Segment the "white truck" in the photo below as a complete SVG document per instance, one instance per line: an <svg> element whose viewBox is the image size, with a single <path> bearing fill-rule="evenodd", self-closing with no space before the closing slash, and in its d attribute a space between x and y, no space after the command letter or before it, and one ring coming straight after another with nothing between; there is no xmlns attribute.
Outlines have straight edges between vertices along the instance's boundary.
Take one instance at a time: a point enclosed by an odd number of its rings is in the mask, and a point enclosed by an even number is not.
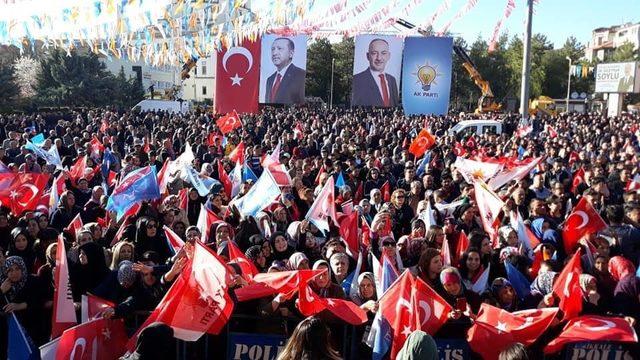
<svg viewBox="0 0 640 360"><path fill-rule="evenodd" d="M165 111L179 113L185 113L189 111L191 107L190 101L185 100L181 101L167 100L152 100L148 99L141 101L132 108L133 111Z"/></svg>
<svg viewBox="0 0 640 360"><path fill-rule="evenodd" d="M466 137L472 134L481 135L488 133L498 135L502 134L503 130L503 126L502 122L494 120L463 120L458 123L448 130L448 134L451 135Z"/></svg>

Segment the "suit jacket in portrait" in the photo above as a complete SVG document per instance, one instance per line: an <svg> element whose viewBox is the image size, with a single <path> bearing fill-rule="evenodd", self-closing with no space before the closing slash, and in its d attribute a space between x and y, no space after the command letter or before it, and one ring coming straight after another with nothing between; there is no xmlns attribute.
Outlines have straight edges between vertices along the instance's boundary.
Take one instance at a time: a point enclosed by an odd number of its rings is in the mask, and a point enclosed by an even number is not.
<svg viewBox="0 0 640 360"><path fill-rule="evenodd" d="M369 68L364 71L353 76L352 97L351 106L371 106L382 107L384 106L382 96L376 81L373 76ZM395 78L387 73L384 73L389 91L389 105L392 107L399 105L399 98L397 82Z"/></svg>
<svg viewBox="0 0 640 360"><path fill-rule="evenodd" d="M304 103L305 97L305 81L306 71L291 64L286 71L281 81L280 85L273 101L271 101L271 93L277 73L276 71L267 79L265 93L266 95L264 103L289 104L299 104Z"/></svg>

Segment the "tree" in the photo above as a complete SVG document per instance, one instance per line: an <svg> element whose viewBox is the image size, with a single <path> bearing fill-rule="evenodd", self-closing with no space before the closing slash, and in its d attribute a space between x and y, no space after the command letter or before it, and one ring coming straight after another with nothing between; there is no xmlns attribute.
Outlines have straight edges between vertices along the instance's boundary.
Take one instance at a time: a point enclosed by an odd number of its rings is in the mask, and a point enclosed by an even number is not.
<svg viewBox="0 0 640 360"><path fill-rule="evenodd" d="M37 84L37 79L41 68L39 62L30 57L22 57L15 60L13 68L16 79L16 82L20 89L20 96L24 98L30 98L36 95L35 87Z"/></svg>
<svg viewBox="0 0 640 360"><path fill-rule="evenodd" d="M331 66L333 57L333 51L332 46L327 39L318 39L308 47L307 54L307 66L306 87L305 91L307 96L313 96L322 98L325 102L329 101Z"/></svg>
<svg viewBox="0 0 640 360"><path fill-rule="evenodd" d="M332 44L335 61L334 74L334 104L350 104L351 94L351 86L353 74L353 61L355 44L353 36L343 39L340 43Z"/></svg>
<svg viewBox="0 0 640 360"><path fill-rule="evenodd" d="M13 109L14 103L19 94L19 88L16 83L12 67L4 65L0 65L0 94L2 94L0 97L0 110L8 111Z"/></svg>
<svg viewBox="0 0 640 360"><path fill-rule="evenodd" d="M640 60L640 49L634 50L634 45L629 42L625 42L624 44L618 47L609 55L605 57L605 62L625 62L637 60Z"/></svg>

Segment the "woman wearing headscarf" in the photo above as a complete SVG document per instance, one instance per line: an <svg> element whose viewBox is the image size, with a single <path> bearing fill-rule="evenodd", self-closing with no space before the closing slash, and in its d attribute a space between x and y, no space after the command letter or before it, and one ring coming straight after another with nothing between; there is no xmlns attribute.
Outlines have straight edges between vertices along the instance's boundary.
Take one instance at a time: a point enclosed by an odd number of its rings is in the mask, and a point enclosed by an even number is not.
<svg viewBox="0 0 640 360"><path fill-rule="evenodd" d="M200 197L197 190L193 187L188 189L187 214L187 218L190 225L196 225L200 212L201 206L204 202L204 198Z"/></svg>
<svg viewBox="0 0 640 360"><path fill-rule="evenodd" d="M138 275L133 269L133 263L128 260L121 261L116 269L111 271L98 286L91 291L91 293L101 298L115 303L119 303L131 295L134 286L137 281Z"/></svg>
<svg viewBox="0 0 640 360"><path fill-rule="evenodd" d="M374 202L374 191L382 187L385 181L380 177L380 170L376 167L372 167L369 171L367 175L367 179L364 184L364 196L370 196L372 201L371 200L372 207L376 207L378 205L379 201ZM379 208L376 208L376 211L379 211Z"/></svg>
<svg viewBox="0 0 640 360"><path fill-rule="evenodd" d="M449 320L438 333L440 336L447 337L446 334L464 333L472 324L470 318L470 314L478 312L481 304L481 299L475 292L465 289L462 283L460 274L456 268L452 267L447 267L442 270L439 277L443 287L441 294L444 299L454 309L449 315Z"/></svg>
<svg viewBox="0 0 640 360"><path fill-rule="evenodd" d="M74 265L70 269L70 279L74 302L79 302L82 295L92 291L106 278L110 271L106 264L104 249L94 242L89 242L82 245L78 248L78 259L69 263Z"/></svg>
<svg viewBox="0 0 640 360"><path fill-rule="evenodd" d="M29 234L26 228L20 227L15 227L11 232L12 237L8 253L6 254L9 256L17 256L21 257L26 265L27 273L30 274L35 272L33 268L35 263L36 257L32 247L33 243L31 242Z"/></svg>
<svg viewBox="0 0 640 360"><path fill-rule="evenodd" d="M375 315L378 309L375 281L373 273L369 272L363 272L358 276L357 281L358 289L357 294L350 299L361 308L367 312L368 321L364 324L355 327L355 333L352 344L352 351L357 352L359 359L367 359L372 357L372 349L368 346L366 344Z"/></svg>
<svg viewBox="0 0 640 360"><path fill-rule="evenodd" d="M288 261L289 267L292 270L308 270L310 267L309 260L305 254L301 252L296 252L291 255Z"/></svg>
<svg viewBox="0 0 640 360"><path fill-rule="evenodd" d="M206 241L205 244L214 250L216 250L223 242L227 242L233 240L235 235L233 227L229 224L223 221L216 221L211 224L209 231L209 237Z"/></svg>
<svg viewBox="0 0 640 360"><path fill-rule="evenodd" d="M616 313L631 317L638 321L640 320L640 278L636 277L636 271L635 267L631 261L621 256L613 256L609 262L609 272L617 284L614 291L614 295L612 305L612 310Z"/></svg>
<svg viewBox="0 0 640 360"><path fill-rule="evenodd" d="M540 272L531 284L530 287L531 292L528 300L527 301L532 307L546 307L553 306L555 302L553 291L553 285L558 273L551 271L547 271L545 272Z"/></svg>
<svg viewBox="0 0 640 360"><path fill-rule="evenodd" d="M603 315L607 312L601 302L601 298L597 288L597 281L595 277L591 275L587 274L580 274L579 282L582 293L582 309L581 314L586 314Z"/></svg>
<svg viewBox="0 0 640 360"><path fill-rule="evenodd" d="M327 269L322 274L315 277L314 281L309 283L311 287L320 297L327 298L335 298L344 299L345 295L343 289L339 285L334 283L331 281L332 275L331 268L328 262L324 260L317 260L313 266L313 270L322 270Z"/></svg>
<svg viewBox="0 0 640 360"><path fill-rule="evenodd" d="M269 239L272 251L273 251L271 258L271 260L288 260L289 258L295 251L293 247L289 245L287 238L285 233L279 232L274 232Z"/></svg>
<svg viewBox="0 0 640 360"><path fill-rule="evenodd" d="M384 203L381 192L378 188L371 189L371 193L369 201L370 205L370 211L372 218L379 212L380 212Z"/></svg>
<svg viewBox="0 0 640 360"><path fill-rule="evenodd" d="M0 291L3 295L0 299L0 308L3 313L15 313L22 326L27 330L35 343L39 345L46 341L46 331L41 326L41 320L43 304L45 299L42 291L42 287L37 277L29 274L24 261L20 256L10 256L6 258L4 266L4 275L0 287Z"/></svg>
<svg viewBox="0 0 640 360"><path fill-rule="evenodd" d="M428 334L421 330L416 330L409 335L397 355L396 360L435 360L439 359L437 345L432 337Z"/></svg>
<svg viewBox="0 0 640 360"><path fill-rule="evenodd" d="M512 285L507 279L503 278L496 278L492 283L490 290L489 296L492 301L493 305L507 311L512 312L520 310L519 306L520 306L515 290Z"/></svg>
<svg viewBox="0 0 640 360"><path fill-rule="evenodd" d="M135 247L135 258L140 259L146 251L154 251L159 255L162 263L164 263L171 254L166 239L164 239L164 233L158 230L158 223L153 217L143 216L136 221L135 230L135 239L134 243Z"/></svg>

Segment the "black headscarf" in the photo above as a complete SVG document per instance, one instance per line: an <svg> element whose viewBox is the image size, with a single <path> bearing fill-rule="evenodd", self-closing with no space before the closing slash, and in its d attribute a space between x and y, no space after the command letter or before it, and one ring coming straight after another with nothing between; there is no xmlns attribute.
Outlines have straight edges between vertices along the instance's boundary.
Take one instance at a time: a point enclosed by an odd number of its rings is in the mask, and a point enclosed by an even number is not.
<svg viewBox="0 0 640 360"><path fill-rule="evenodd" d="M83 294L91 291L101 284L110 271L106 263L103 247L91 241L80 246L78 250L78 254L83 251L87 258L87 264L81 264L79 260L73 267L71 280L74 291L74 299L78 298Z"/></svg>
<svg viewBox="0 0 640 360"><path fill-rule="evenodd" d="M154 322L142 330L137 340L135 352L132 355L131 359L144 360L151 359L149 360L166 359L170 353L175 346L174 341L174 334L173 329L164 323Z"/></svg>

